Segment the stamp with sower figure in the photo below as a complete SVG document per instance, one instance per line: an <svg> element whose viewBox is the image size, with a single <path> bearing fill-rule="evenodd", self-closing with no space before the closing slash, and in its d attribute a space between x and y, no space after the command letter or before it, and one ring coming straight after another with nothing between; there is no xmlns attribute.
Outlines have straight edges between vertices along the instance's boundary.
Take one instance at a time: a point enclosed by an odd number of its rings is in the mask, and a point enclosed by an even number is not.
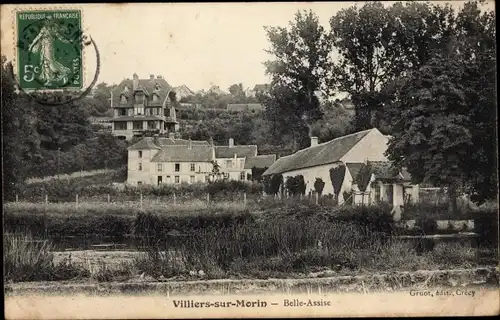
<svg viewBox="0 0 500 320"><path fill-rule="evenodd" d="M80 10L46 10L42 11L22 11L16 12L17 63L19 86L24 90L49 90L72 89L81 90L83 86L82 25Z"/></svg>

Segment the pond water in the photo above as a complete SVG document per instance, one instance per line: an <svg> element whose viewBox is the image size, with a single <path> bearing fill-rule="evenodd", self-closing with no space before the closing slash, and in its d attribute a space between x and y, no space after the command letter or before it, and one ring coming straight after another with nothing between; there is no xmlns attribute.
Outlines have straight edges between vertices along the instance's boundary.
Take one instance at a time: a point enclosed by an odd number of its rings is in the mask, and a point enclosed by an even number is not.
<svg viewBox="0 0 500 320"><path fill-rule="evenodd" d="M143 251L146 247L146 239L132 236L122 237L113 237L98 235L63 236L53 235L49 235L46 239L50 241L54 248L54 251L79 250L134 250ZM154 242L161 248L176 248L180 247L187 236L167 236L160 242Z"/></svg>

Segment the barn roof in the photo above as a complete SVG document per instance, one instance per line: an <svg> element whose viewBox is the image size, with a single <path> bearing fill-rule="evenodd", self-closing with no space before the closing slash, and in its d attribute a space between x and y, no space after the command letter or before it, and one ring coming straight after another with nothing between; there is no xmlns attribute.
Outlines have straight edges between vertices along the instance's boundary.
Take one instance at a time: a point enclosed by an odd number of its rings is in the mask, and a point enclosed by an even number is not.
<svg viewBox="0 0 500 320"><path fill-rule="evenodd" d="M319 144L315 146L300 150L294 154L278 159L263 175L277 174L295 170L338 162L350 150L372 130L376 130L375 128L340 137L324 143Z"/></svg>

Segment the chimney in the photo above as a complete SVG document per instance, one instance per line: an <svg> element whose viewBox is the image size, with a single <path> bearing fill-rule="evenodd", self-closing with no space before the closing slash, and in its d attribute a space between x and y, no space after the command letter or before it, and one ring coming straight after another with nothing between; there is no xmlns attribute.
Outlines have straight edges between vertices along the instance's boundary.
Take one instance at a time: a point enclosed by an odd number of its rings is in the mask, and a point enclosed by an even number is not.
<svg viewBox="0 0 500 320"><path fill-rule="evenodd" d="M191 138L189 138L188 143L188 149L192 149L192 142Z"/></svg>
<svg viewBox="0 0 500 320"><path fill-rule="evenodd" d="M233 138L229 138L229 146L230 148L234 147L234 139Z"/></svg>
<svg viewBox="0 0 500 320"><path fill-rule="evenodd" d="M170 132L168 136L170 139L174 140L175 138L175 133L174 132Z"/></svg>
<svg viewBox="0 0 500 320"><path fill-rule="evenodd" d="M154 74L151 74L150 76L150 80L154 80L155 77Z"/></svg>
<svg viewBox="0 0 500 320"><path fill-rule="evenodd" d="M311 147L317 146L318 144L318 137L311 137Z"/></svg>
<svg viewBox="0 0 500 320"><path fill-rule="evenodd" d="M161 75L157 75L157 79L162 79L162 76Z"/></svg>
<svg viewBox="0 0 500 320"><path fill-rule="evenodd" d="M138 88L139 80L138 76L135 72L133 75L133 90L136 90Z"/></svg>

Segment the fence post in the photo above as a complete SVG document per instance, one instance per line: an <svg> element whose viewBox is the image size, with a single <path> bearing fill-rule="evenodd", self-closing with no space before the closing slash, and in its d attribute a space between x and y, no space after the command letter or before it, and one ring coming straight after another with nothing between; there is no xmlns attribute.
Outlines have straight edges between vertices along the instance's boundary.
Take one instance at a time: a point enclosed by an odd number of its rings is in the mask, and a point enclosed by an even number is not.
<svg viewBox="0 0 500 320"><path fill-rule="evenodd" d="M78 194L76 194L76 208L78 208L79 204Z"/></svg>
<svg viewBox="0 0 500 320"><path fill-rule="evenodd" d="M175 206L176 204L176 195L174 191L173 196L173 202Z"/></svg>
<svg viewBox="0 0 500 320"><path fill-rule="evenodd" d="M110 194L107 194L107 202L110 203Z"/></svg>
<svg viewBox="0 0 500 320"><path fill-rule="evenodd" d="M243 195L243 207L246 208L247 200L247 196L246 191Z"/></svg>
<svg viewBox="0 0 500 320"><path fill-rule="evenodd" d="M143 207L143 194L141 190L140 195L140 208L142 211Z"/></svg>
<svg viewBox="0 0 500 320"><path fill-rule="evenodd" d="M18 195L17 193L15 199L16 197L16 203L18 203L19 202Z"/></svg>
<svg viewBox="0 0 500 320"><path fill-rule="evenodd" d="M315 194L315 204L318 205L319 201L319 197L317 191Z"/></svg>

